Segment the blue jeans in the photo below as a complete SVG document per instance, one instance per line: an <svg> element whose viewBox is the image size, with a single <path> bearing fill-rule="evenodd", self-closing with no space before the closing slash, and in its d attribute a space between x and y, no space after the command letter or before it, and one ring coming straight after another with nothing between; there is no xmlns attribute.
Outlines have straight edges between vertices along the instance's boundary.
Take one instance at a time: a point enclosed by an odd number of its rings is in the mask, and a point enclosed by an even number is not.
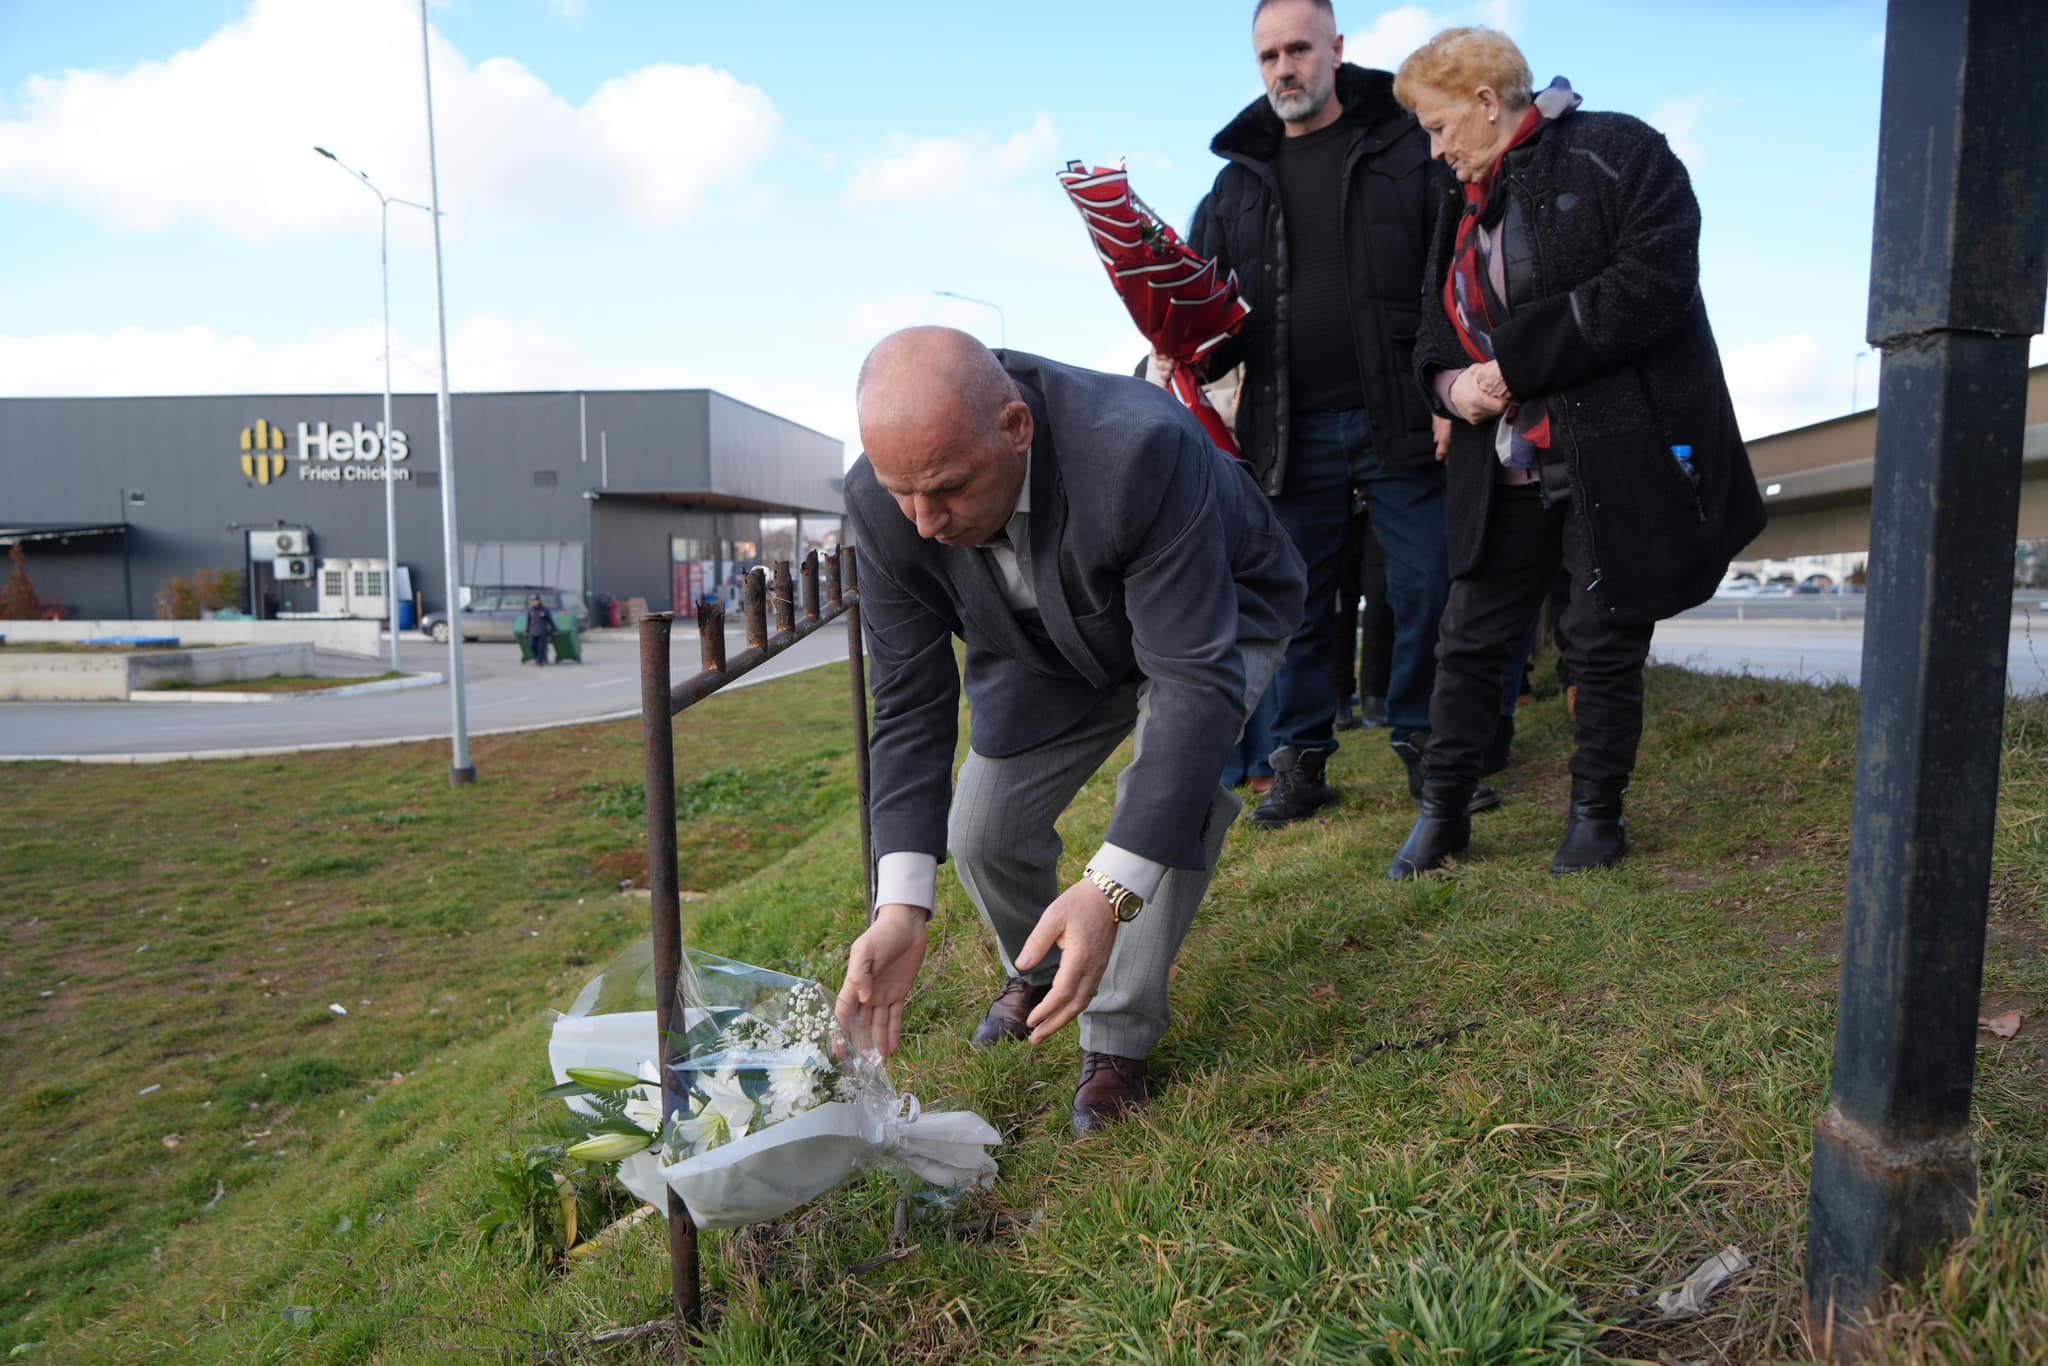
<svg viewBox="0 0 2048 1366"><path fill-rule="evenodd" d="M1337 747L1333 727L1338 702L1332 664L1336 587L1353 485L1363 488L1374 528L1385 553L1388 601L1394 617L1394 644L1386 698L1389 740L1399 741L1428 729L1438 625L1449 596L1445 478L1439 466L1415 473L1389 473L1380 468L1368 414L1363 410L1295 415L1283 491L1272 500L1275 514L1307 566L1305 622L1290 642L1284 666L1275 684L1280 700L1274 731L1275 747L1330 751Z"/></svg>
<svg viewBox="0 0 2048 1366"><path fill-rule="evenodd" d="M1278 711L1278 690L1276 684L1270 684L1247 719L1243 734L1227 762L1222 781L1224 788L1235 788L1254 778L1271 778L1275 774L1268 757L1276 746L1273 737L1273 723Z"/></svg>

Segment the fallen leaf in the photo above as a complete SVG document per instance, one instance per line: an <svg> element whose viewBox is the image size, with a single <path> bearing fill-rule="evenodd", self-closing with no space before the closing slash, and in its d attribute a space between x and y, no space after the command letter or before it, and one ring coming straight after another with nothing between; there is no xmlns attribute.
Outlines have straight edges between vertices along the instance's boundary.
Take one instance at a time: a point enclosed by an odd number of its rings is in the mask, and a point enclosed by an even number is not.
<svg viewBox="0 0 2048 1366"><path fill-rule="evenodd" d="M1329 1001L1335 999L1338 995L1337 988L1332 984L1325 984L1312 990L1308 994L1308 998L1315 1001Z"/></svg>
<svg viewBox="0 0 2048 1366"><path fill-rule="evenodd" d="M163 1146L169 1149L174 1150L178 1148L182 1140L182 1136L177 1134L171 1134L163 1137L162 1142Z"/></svg>
<svg viewBox="0 0 2048 1366"><path fill-rule="evenodd" d="M2016 1036L2022 1023L2022 1015L2016 1011L2009 1011L1987 1019L1981 1017L1978 1024L1998 1037L2010 1039Z"/></svg>

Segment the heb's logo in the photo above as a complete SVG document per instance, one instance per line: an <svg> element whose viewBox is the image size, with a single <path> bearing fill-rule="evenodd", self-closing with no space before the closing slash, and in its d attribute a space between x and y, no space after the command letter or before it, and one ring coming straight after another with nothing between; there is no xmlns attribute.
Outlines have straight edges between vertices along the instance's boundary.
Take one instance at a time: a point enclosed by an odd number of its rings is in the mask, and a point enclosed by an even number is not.
<svg viewBox="0 0 2048 1366"><path fill-rule="evenodd" d="M300 479L321 482L379 481L385 476L381 463L386 453L382 423L367 427L359 421L346 428L331 428L327 422L297 424L297 453L287 454L284 429L260 418L252 427L241 430L241 472L263 486L283 477L289 461L298 461ZM394 428L389 435L389 457L392 462L405 461L410 455L407 433ZM410 470L392 470L393 479L410 479Z"/></svg>
<svg viewBox="0 0 2048 1366"><path fill-rule="evenodd" d="M242 454L240 460L242 470L246 477L253 478L260 484L266 485L274 479L283 477L287 459L283 454L285 439L282 431L259 418L253 428L243 428L240 438Z"/></svg>

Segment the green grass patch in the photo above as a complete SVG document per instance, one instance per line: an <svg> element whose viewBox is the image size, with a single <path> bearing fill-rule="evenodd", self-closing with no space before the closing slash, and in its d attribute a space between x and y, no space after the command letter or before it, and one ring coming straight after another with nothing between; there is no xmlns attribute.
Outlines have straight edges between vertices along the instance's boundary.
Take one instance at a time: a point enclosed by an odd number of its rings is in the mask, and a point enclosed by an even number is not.
<svg viewBox="0 0 2048 1366"><path fill-rule="evenodd" d="M1805 1359L1796 1313L1812 1124L1826 1100L1854 761L1856 693L1657 669L1630 815L1634 857L1618 870L1562 882L1545 873L1562 827L1570 727L1556 696L1524 709L1503 809L1479 818L1472 851L1446 879L1388 885L1383 869L1412 820L1397 761L1376 736L1349 739L1331 768L1344 800L1330 817L1274 833L1238 827L1174 980L1175 1027L1154 1058L1159 1100L1146 1117L1078 1146L1065 1129L1076 1042L977 1053L964 1042L1002 976L977 915L948 874L895 1078L931 1107L972 1107L1005 1132L997 1187L956 1205L920 1204L909 1257L885 1264L896 1184L877 1176L775 1225L704 1237L712 1362L1415 1362ZM39 1341L31 1359L435 1363L458 1359L660 1361L659 1343L593 1353L579 1338L665 1313L667 1269L660 1221L641 1222L553 1276L478 1225L506 1202L546 1196L501 1177L541 1123L548 1018L611 956L646 934L644 825L640 728L631 722L477 741L478 786L449 789L444 745L134 769L20 765L0 814L0 1069L10 1141L0 1152L0 1352ZM835 983L863 910L842 667L724 695L678 718L678 833L692 944ZM2028 1016L2017 1040L1984 1039L1975 1081L1986 1203L1971 1239L1887 1303L1887 1360L2028 1361L2048 1338L2048 1064L2033 1035L2048 1003L2048 703L2009 706L1985 1004ZM1697 1321L1661 1323L1652 1296L1730 1242L1756 1260ZM1087 784L1061 826L1071 875L1107 828L1117 764Z"/></svg>
<svg viewBox="0 0 2048 1366"><path fill-rule="evenodd" d="M405 672L386 671L372 675L334 677L273 674L264 678L206 683L167 681L154 684L151 691L292 693L314 692L409 677Z"/></svg>

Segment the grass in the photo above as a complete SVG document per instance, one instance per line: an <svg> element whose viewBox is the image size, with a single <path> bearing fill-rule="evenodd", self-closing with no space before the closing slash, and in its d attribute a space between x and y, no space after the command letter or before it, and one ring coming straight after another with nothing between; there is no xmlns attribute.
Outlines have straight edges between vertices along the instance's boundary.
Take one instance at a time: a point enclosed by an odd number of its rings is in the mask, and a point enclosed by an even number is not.
<svg viewBox="0 0 2048 1366"><path fill-rule="evenodd" d="M328 676L288 676L276 674L260 679L238 680L199 684L180 681L167 681L154 685L153 691L273 692L278 693L313 692L408 677L406 673L388 670L374 675L332 677Z"/></svg>
<svg viewBox="0 0 2048 1366"><path fill-rule="evenodd" d="M1855 693L1657 670L1632 816L1635 858L1612 872L1560 883L1543 872L1560 831L1569 727L1555 697L1524 709L1506 808L1481 818L1472 854L1450 878L1395 887L1381 875L1411 817L1394 758L1373 738L1347 744L1332 767L1347 797L1335 817L1278 833L1239 829L1177 971L1174 1028L1154 1061L1165 1082L1152 1114L1079 1146L1066 1135L1074 1041L980 1054L964 1043L1001 974L965 896L943 876L932 954L894 1074L930 1106L967 1105L1006 1134L994 1190L919 1219L913 1256L852 1275L888 1248L895 1183L876 1176L780 1224L706 1237L711 1362L1756 1360L1807 1356L1796 1325L1811 1126L1826 1098L1856 722ZM11 1141L0 1152L0 1351L36 1341L39 1360L438 1362L461 1358L656 1361L657 1344L579 1351L579 1336L664 1313L667 1266L659 1221L647 1221L551 1278L475 1235L497 1153L517 1146L539 1115L547 1017L613 954L645 934L645 900L616 893L644 876L639 729L627 723L478 741L479 786L447 789L445 747L425 746L135 770L20 765L0 809L0 1107ZM841 668L724 696L678 719L683 880L692 943L836 982L843 946L863 918ZM2029 1016L2020 1036L1979 1050L1976 1123L1987 1197L1973 1238L1886 1304L1889 1360L2039 1361L2048 1331L2048 1069L2036 1039L2048 993L2048 704L2010 705L1985 1004ZM1756 1260L1697 1321L1661 1324L1649 1298L1730 1242ZM1114 773L1088 785L1062 827L1074 868L1106 826ZM1025 1222L993 1238L950 1231L1001 1212Z"/></svg>

